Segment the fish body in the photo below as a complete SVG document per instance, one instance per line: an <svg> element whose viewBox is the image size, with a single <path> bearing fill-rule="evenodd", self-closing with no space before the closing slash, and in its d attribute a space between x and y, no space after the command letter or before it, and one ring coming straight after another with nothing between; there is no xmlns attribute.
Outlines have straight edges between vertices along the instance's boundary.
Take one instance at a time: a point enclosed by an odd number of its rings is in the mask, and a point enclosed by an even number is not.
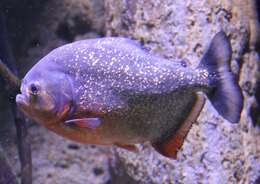
<svg viewBox="0 0 260 184"><path fill-rule="evenodd" d="M186 67L181 62L174 62L148 52L137 42L126 38L112 37L79 41L59 47L40 60L25 76L21 88L22 94L17 95L16 101L21 110L30 117L56 133L73 140L84 143L108 145L118 145L129 149L128 145L150 141L159 152L166 156L175 157L175 153L170 155L171 149L179 149L191 125L196 119L203 106L204 97L197 92L204 92L210 99L213 105L223 117L232 122L238 122L242 106L242 95L234 77L230 70L231 47L225 33L221 32L216 35L197 68ZM173 139L174 144L170 150L166 151L168 146L160 147L163 143L172 142ZM221 101L233 94L234 100ZM227 78L227 83L223 84L222 78ZM234 109L233 105L238 105Z"/></svg>

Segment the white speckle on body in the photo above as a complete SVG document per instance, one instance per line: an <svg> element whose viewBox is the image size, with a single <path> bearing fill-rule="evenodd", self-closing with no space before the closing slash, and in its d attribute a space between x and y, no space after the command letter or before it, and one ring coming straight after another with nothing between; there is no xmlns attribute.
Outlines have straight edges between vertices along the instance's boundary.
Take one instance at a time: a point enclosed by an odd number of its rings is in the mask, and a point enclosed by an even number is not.
<svg viewBox="0 0 260 184"><path fill-rule="evenodd" d="M54 55L53 61L59 63L64 64L70 74L75 76L75 82L76 88L75 90L79 97L79 105L84 109L93 109L93 103L97 104L94 110L105 111L111 111L110 107L115 109L115 105L122 106L120 98L112 93L116 90L118 93L126 91L130 93L147 93L156 94L173 91L179 88L186 88L190 86L205 86L209 85L209 76L208 71L203 69L197 70L192 69L157 56L154 56L150 53L142 49L140 45L133 41L125 38L103 38L101 39L96 39L76 42L72 44L69 44L59 49L60 54L68 55L61 62L59 59L59 55ZM108 106L97 105L98 104L111 104Z"/></svg>

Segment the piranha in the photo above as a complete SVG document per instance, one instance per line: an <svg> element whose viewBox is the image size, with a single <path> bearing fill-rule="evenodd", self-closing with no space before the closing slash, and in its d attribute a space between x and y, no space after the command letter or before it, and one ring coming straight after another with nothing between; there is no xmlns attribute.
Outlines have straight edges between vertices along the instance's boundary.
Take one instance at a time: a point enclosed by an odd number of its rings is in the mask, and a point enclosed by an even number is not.
<svg viewBox="0 0 260 184"><path fill-rule="evenodd" d="M31 68L22 81L21 94L16 95L16 102L19 108L30 118L56 133L69 139L82 143L104 145L115 145L135 152L137 143L150 142L157 151L166 157L175 158L178 151L181 147L189 130L198 117L207 97L220 115L232 123L238 123L242 107L242 93L235 76L231 71L230 64L232 52L230 42L225 33L221 31L214 36L199 64L196 68L186 66L181 62L175 62L151 53L136 41L121 37L110 37L78 41L56 48L43 58Z"/></svg>

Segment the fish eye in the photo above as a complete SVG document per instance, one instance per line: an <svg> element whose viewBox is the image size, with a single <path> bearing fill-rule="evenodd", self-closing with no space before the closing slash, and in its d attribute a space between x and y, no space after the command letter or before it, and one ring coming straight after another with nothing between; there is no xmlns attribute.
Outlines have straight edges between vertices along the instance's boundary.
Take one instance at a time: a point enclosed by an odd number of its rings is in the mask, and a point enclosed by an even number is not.
<svg viewBox="0 0 260 184"><path fill-rule="evenodd" d="M39 90L39 86L33 83L32 83L29 88L30 93L33 95L37 95L38 94L40 89Z"/></svg>

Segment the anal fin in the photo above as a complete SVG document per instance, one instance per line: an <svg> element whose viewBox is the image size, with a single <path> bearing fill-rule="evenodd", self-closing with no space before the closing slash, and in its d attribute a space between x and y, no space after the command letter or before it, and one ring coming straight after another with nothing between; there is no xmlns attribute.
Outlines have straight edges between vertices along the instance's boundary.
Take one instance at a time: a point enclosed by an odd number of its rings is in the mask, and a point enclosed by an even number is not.
<svg viewBox="0 0 260 184"><path fill-rule="evenodd" d="M197 93L197 98L189 114L180 127L174 134L165 141L161 142L154 143L152 144L155 149L161 154L167 157L169 157L175 159L177 158L177 154L179 149L181 148L186 137L193 123L195 122L199 115L205 103L205 96L204 98L203 94Z"/></svg>

